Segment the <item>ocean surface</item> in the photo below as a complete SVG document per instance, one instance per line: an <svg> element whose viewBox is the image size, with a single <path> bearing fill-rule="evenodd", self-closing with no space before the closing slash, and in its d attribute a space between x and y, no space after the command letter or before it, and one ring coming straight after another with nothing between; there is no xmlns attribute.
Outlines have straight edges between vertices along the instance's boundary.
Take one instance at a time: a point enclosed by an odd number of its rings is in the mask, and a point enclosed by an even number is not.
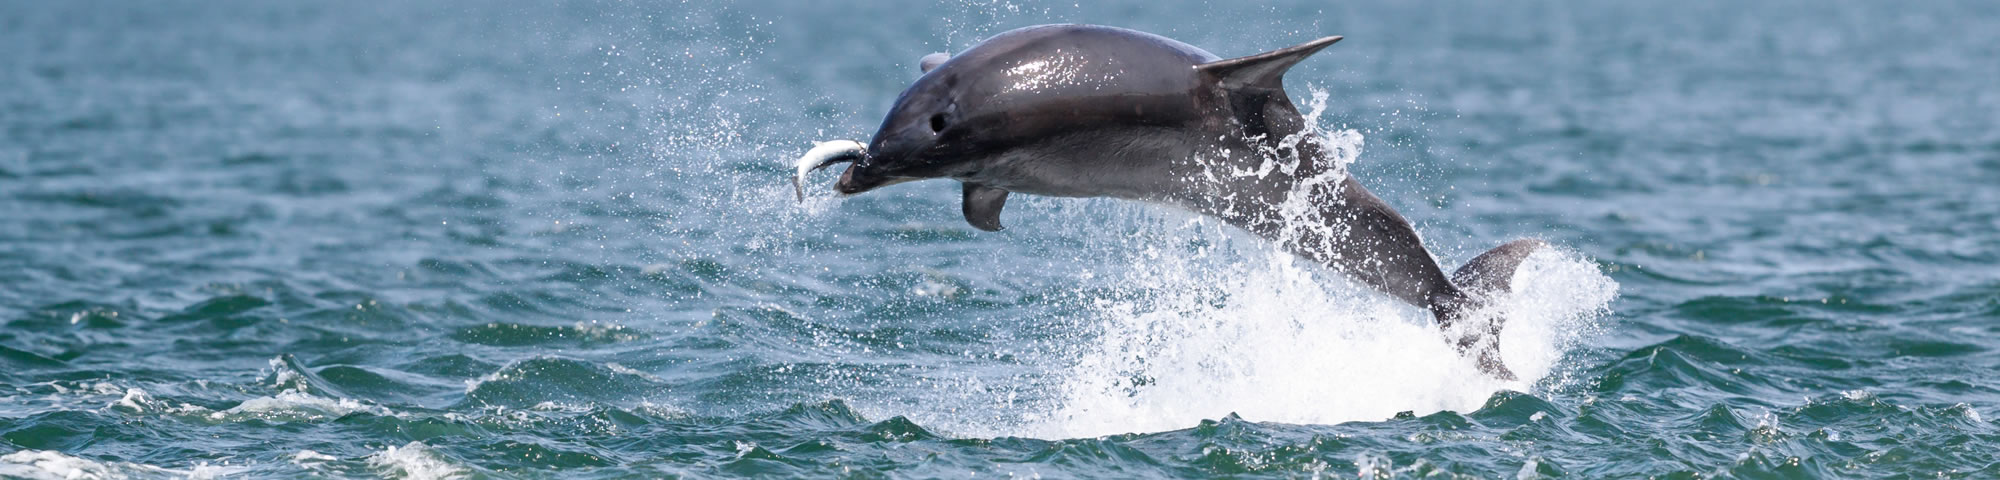
<svg viewBox="0 0 2000 480"><path fill-rule="evenodd" d="M2000 2L1276 2L707 2L87 2L0 2L0 478L625 478L629 477L1054 478L2000 478L2000 81ZM960 218L956 182L930 180L840 199L820 172L796 204L788 164L817 140L867 139L928 52L961 50L1008 28L1058 22L1103 23L1159 33L1231 58L1344 34L1286 77L1327 141L1353 148L1351 173L1411 218L1448 269L1511 238L1540 237L1559 247L1530 259L1504 302L1504 356L1522 380L1491 380L1446 347L1425 314L1214 221L1163 207L1110 200L1015 197L1001 233L977 232Z"/></svg>

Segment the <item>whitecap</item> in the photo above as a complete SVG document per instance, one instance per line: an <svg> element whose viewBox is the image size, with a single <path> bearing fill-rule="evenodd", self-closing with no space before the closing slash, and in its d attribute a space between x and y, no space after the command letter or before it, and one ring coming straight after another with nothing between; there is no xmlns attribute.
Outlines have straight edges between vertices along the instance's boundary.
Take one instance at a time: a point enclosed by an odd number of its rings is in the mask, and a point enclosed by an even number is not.
<svg viewBox="0 0 2000 480"><path fill-rule="evenodd" d="M192 404L182 403L176 405L166 401L157 399L141 388L133 387L124 390L123 395L117 400L106 405L105 409L125 411L129 413L141 414L146 413L164 413L182 415L199 415L211 413L207 408Z"/></svg>
<svg viewBox="0 0 2000 480"><path fill-rule="evenodd" d="M174 469L129 462L102 462L69 455L60 452L39 450L23 450L0 456L0 477L40 480L45 479L63 480L144 478L161 477L203 479L222 477L243 471L243 467L211 465L204 463L187 470Z"/></svg>
<svg viewBox="0 0 2000 480"><path fill-rule="evenodd" d="M317 452L313 450L307 449L295 453L291 458L291 462L297 465L304 466L338 460L335 457Z"/></svg>
<svg viewBox="0 0 2000 480"><path fill-rule="evenodd" d="M465 468L448 461L430 447L420 442L411 442L401 447L389 446L383 451L370 455L367 459L368 464L384 476L392 476L413 480L432 480L464 477L468 472Z"/></svg>
<svg viewBox="0 0 2000 480"><path fill-rule="evenodd" d="M316 421L336 418L357 412L369 413L384 416L392 416L396 414L384 407L364 403L351 399L336 399L317 396L289 389L274 396L253 398L227 410L210 413L207 417L216 421L249 418L290 421Z"/></svg>

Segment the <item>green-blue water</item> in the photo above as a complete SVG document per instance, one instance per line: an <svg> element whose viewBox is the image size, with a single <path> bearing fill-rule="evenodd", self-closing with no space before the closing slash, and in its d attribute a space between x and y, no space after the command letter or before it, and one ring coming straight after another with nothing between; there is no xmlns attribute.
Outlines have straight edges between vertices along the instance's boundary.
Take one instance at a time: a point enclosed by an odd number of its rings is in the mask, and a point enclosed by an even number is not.
<svg viewBox="0 0 2000 480"><path fill-rule="evenodd" d="M864 5L792 2L8 2L0 5L0 477L952 477L1031 474L1047 477L2000 478L2000 331L2000 4L1989 2L1453 2L1385 5L1138 2L1115 5L966 2ZM1361 148L1352 173L1412 218L1447 267L1513 237L1544 237L1565 251L1533 260L1508 308L1507 357L1524 381L1494 382L1449 352L1422 312L1398 305L1230 229L1169 209L1106 200L1032 199L1009 206L1005 233L978 233L960 219L954 182L922 182L839 200L819 174L804 205L793 204L788 163L816 140L865 139L916 71L916 60L1018 26L1058 22L1104 23L1164 34L1230 58L1339 33L1347 39L1296 68L1286 82L1302 103L1323 92L1328 135Z"/></svg>

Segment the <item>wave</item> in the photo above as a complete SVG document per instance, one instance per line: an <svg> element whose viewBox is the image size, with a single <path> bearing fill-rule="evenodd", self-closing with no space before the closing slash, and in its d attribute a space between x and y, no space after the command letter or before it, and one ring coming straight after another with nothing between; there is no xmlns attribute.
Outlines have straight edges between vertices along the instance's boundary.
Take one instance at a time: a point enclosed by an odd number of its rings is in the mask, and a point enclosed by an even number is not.
<svg viewBox="0 0 2000 480"><path fill-rule="evenodd" d="M428 446L420 442L411 442L400 447L388 446L383 451L370 455L367 459L368 464L384 476L414 480L438 480L464 477L470 473L467 469L451 461Z"/></svg>
<svg viewBox="0 0 2000 480"><path fill-rule="evenodd" d="M0 477L42 480L107 479L138 477L166 477L196 479L205 479L229 476L246 470L241 467L200 464L188 469L173 469L133 462L103 462L77 457L54 451L34 450L22 450L0 456Z"/></svg>

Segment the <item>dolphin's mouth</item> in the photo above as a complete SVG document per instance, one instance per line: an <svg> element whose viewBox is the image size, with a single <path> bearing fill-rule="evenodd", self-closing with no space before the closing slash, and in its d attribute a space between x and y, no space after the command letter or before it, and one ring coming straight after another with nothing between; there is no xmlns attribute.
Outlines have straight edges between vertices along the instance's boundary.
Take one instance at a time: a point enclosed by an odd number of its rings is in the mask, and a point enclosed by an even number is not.
<svg viewBox="0 0 2000 480"><path fill-rule="evenodd" d="M844 171L835 186L836 191L843 195L854 195L890 185L912 181L920 179L915 177L885 176L876 174L870 171L870 165L865 157L859 161L850 164Z"/></svg>
<svg viewBox="0 0 2000 480"><path fill-rule="evenodd" d="M797 201L804 202L804 184L809 173L840 163L850 163L834 186L836 191L844 196L857 194L885 186L921 179L917 177L878 174L879 168L872 168L871 157L867 147L859 142L848 140L838 140L818 143L794 163L795 173L792 180Z"/></svg>
<svg viewBox="0 0 2000 480"><path fill-rule="evenodd" d="M867 149L863 144L849 140L835 140L837 141L820 142L794 163L795 173L793 180L797 202L804 202L804 183L808 174L827 167L836 163L865 161L867 157Z"/></svg>

